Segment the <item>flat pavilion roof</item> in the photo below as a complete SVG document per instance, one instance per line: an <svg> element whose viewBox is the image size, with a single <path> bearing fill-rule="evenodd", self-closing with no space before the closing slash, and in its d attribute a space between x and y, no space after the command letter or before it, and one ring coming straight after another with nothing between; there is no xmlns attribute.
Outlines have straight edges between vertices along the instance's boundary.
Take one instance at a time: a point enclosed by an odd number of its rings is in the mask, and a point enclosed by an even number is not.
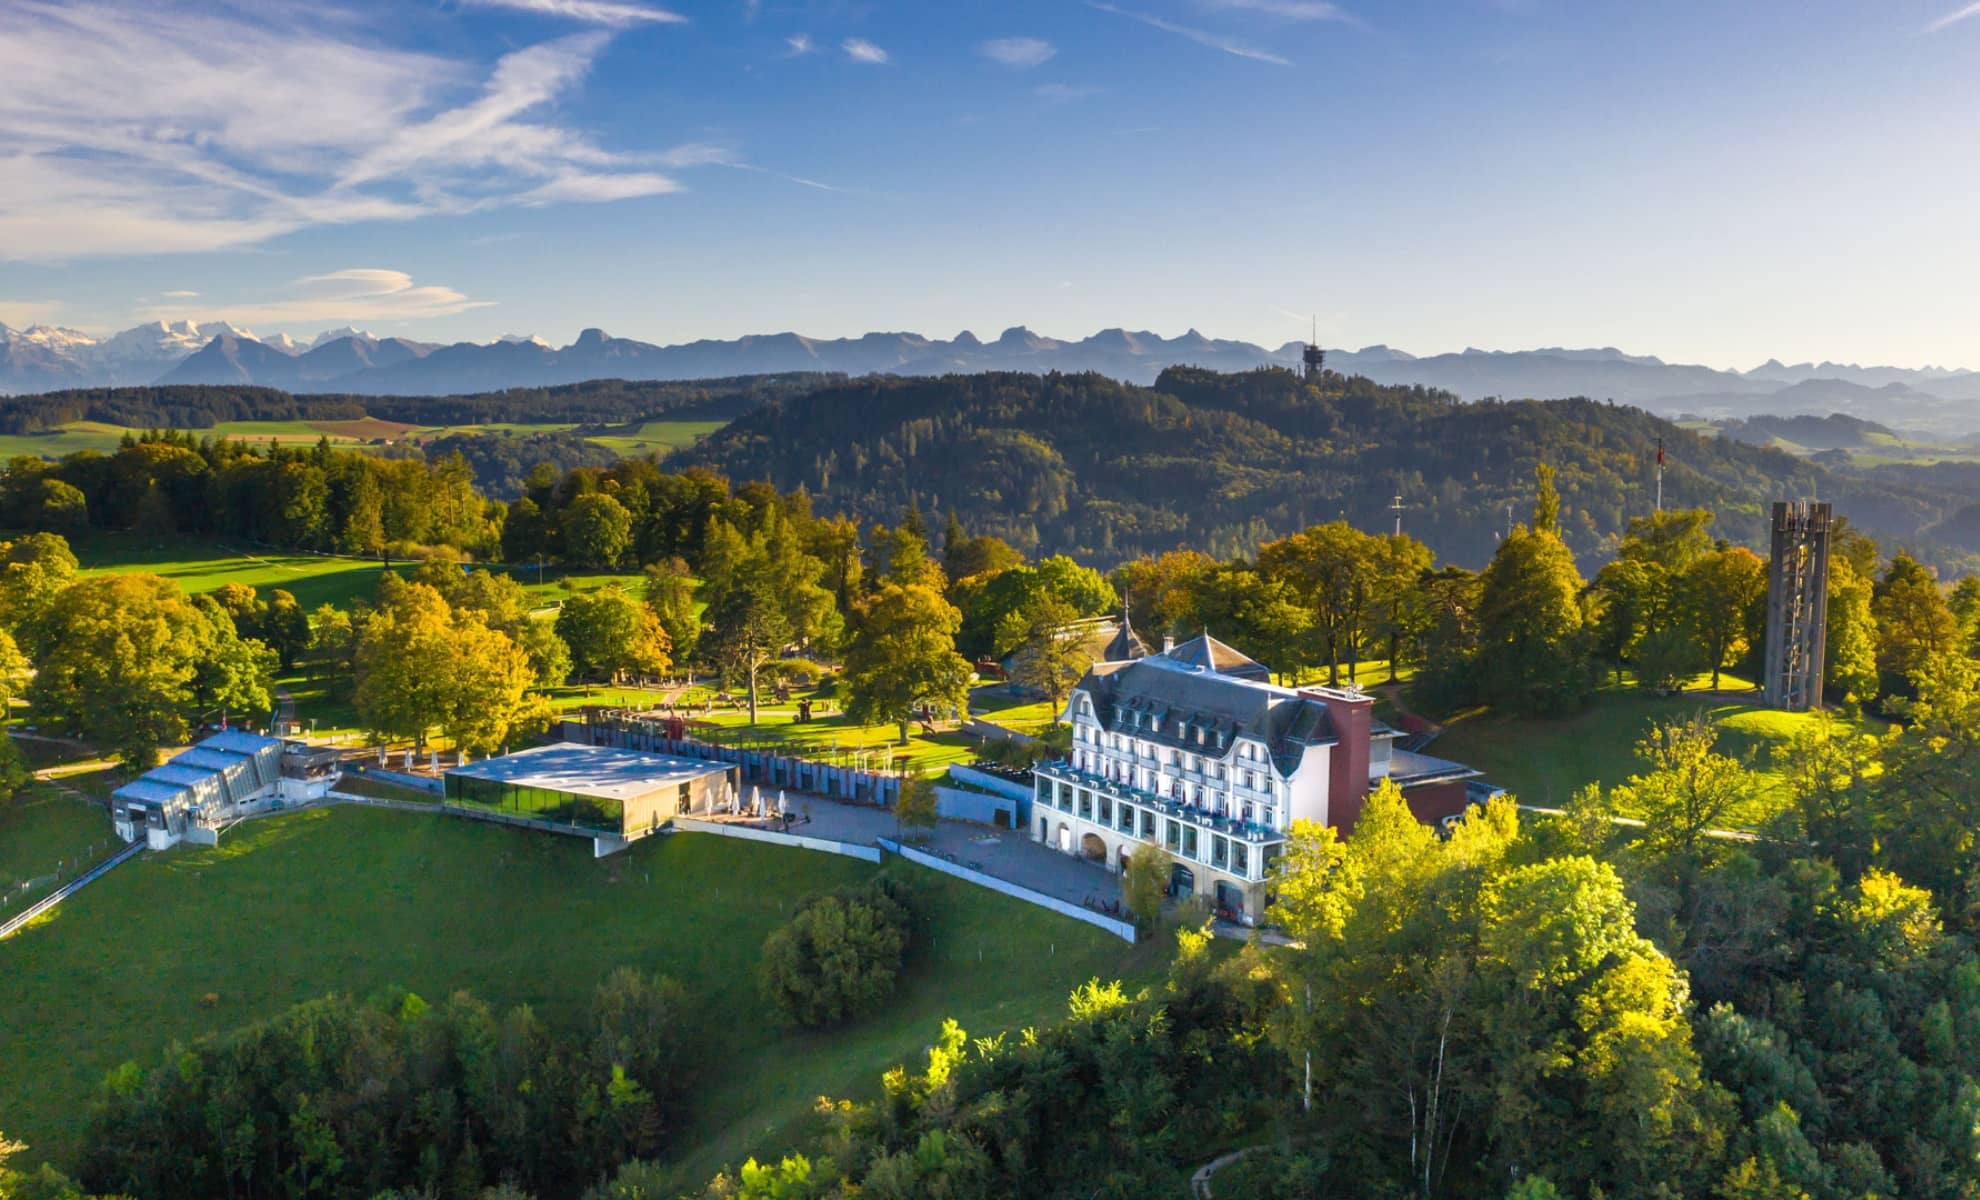
<svg viewBox="0 0 1980 1200"><path fill-rule="evenodd" d="M581 743L565 742L529 749L447 770L446 775L489 780L577 795L624 801L641 797L662 788L728 770L727 763L593 746Z"/></svg>

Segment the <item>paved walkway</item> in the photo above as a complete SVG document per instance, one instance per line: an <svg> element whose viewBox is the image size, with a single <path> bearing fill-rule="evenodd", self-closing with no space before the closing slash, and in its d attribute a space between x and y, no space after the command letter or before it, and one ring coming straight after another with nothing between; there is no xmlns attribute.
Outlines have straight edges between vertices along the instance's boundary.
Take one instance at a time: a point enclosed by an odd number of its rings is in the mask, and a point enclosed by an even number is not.
<svg viewBox="0 0 1980 1200"><path fill-rule="evenodd" d="M965 822L943 820L916 847L948 854L959 864L1077 905L1086 899L1120 901L1119 878L1097 864L1059 852L1031 840L1023 832ZM901 834L891 810L846 804L823 797L786 790L786 802L790 813L811 815L811 822L792 827L794 833L863 845L875 845L880 837L896 839ZM774 807L776 791L768 790L767 798Z"/></svg>

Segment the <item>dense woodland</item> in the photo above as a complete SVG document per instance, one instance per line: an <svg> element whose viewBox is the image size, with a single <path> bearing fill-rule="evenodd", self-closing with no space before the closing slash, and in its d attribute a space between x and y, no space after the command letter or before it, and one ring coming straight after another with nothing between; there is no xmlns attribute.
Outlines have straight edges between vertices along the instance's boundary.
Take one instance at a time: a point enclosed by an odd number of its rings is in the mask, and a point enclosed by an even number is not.
<svg viewBox="0 0 1980 1200"><path fill-rule="evenodd" d="M1406 526L1446 561L1479 567L1508 529L1535 464L1557 466L1567 544L1591 569L1612 553L1628 517L1653 507L1655 446L1667 445L1666 506L1714 509L1723 537L1762 550L1767 505L1777 498L1815 495L1835 503L1864 530L1947 569L1980 562L1980 469L1971 465L1851 467L1847 462L1813 462L1739 440L1760 435L1758 427L1725 437L1688 432L1638 409L1584 400L1459 403L1449 394L1327 374L1317 387L1276 368L1232 375L1175 367L1146 389L1098 376L995 374L904 379L797 375L671 383L609 381L466 396L383 398L290 395L266 389L211 387L112 389L19 398L0 403L0 432L38 432L75 419L197 430L227 420L352 420L366 415L413 424L578 423L574 434L488 439L449 438L425 451L431 459L463 453L489 497L512 500L536 457L563 469L602 461L581 437L668 416L732 421L723 431L666 459L669 471L697 465L726 477L809 491L820 505L867 523L891 520L906 507L956 512L970 529L1003 538L1028 554L1064 553L1101 568L1182 545L1225 559L1315 523L1341 519L1366 529L1387 526L1393 497L1402 497Z"/></svg>
<svg viewBox="0 0 1980 1200"><path fill-rule="evenodd" d="M295 395L269 388L214 385L85 389L7 398L0 402L0 433L23 434L43 432L73 421L97 421L137 428L203 429L226 421L344 421L371 417L418 425L468 425L482 423L572 423L607 426L667 415L693 414L711 420L730 420L769 398L808 390L833 381L835 376L799 374L671 383L600 380L548 388L518 388L460 396L360 397L329 394Z"/></svg>
<svg viewBox="0 0 1980 1200"><path fill-rule="evenodd" d="M823 503L861 513L885 512L910 503L957 511L965 522L1032 552L1061 552L1104 563L1184 545L1224 558L1314 523L1341 518L1365 529L1387 526L1393 496L1403 497L1406 526L1443 558L1472 567L1488 558L1536 464L1559 467L1566 539L1578 556L1599 558L1611 550L1628 516L1653 507L1655 450L1661 438L1667 446L1666 505L1712 507L1727 537L1758 547L1763 536L1765 506L1776 498L1821 495L1873 532L1923 547L1932 524L1966 501L1919 482L1829 471L1780 452L1683 431L1641 410L1583 400L1460 403L1448 394L1328 374L1316 388L1283 369L1229 375L1175 367L1146 389L1096 376L984 375L915 380L866 379L769 404L676 457L742 478L766 478L785 488L805 486Z"/></svg>

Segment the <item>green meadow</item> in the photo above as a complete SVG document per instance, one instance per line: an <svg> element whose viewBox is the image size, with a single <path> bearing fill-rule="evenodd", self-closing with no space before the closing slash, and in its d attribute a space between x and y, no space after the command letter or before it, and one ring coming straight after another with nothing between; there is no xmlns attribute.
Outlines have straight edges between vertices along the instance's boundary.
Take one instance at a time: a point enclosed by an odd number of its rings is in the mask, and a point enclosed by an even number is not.
<svg viewBox="0 0 1980 1200"><path fill-rule="evenodd" d="M871 1095L886 1067L920 1058L948 1016L975 1034L1022 1027L1061 1015L1070 989L1091 977L1144 979L1158 972L1170 949L1160 938L1134 948L1091 927L937 874L894 863L914 884L920 933L901 989L881 1014L841 1030L811 1034L780 1028L757 996L754 971L762 941L807 894L864 879L880 868L834 855L685 834L654 838L600 861L586 841L506 829L435 815L338 807L246 823L213 849L182 846L121 867L0 947L0 1129L32 1146L31 1157L72 1163L90 1096L105 1072L127 1060L156 1061L171 1043L235 1027L332 991L362 996L394 984L434 998L465 988L497 1005L531 1004L550 1021L577 1021L596 982L621 964L677 977L696 1000L693 1036L702 1053L678 1172L683 1187L705 1179L726 1163L791 1144L808 1129L815 1096Z"/></svg>

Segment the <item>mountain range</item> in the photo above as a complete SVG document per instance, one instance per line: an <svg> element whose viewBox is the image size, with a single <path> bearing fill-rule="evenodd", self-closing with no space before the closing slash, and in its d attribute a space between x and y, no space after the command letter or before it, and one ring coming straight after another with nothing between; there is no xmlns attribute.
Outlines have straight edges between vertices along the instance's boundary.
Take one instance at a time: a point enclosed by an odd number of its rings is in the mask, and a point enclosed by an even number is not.
<svg viewBox="0 0 1980 1200"><path fill-rule="evenodd" d="M595 379L676 380L799 372L922 375L994 371L1097 372L1130 383L1148 384L1168 365L1193 365L1224 371L1300 364L1304 345L1293 340L1275 348L1188 332L1177 338L1115 328L1078 340L1055 339L1018 326L987 342L966 331L944 341L909 332L874 332L856 338L814 339L790 332L660 346L589 329L561 348L531 336L507 335L491 343L432 344L345 328L323 332L304 344L284 335L262 338L228 323L156 322L103 338L45 325L17 331L0 324L0 394L145 384L263 385L293 391L367 395L440 395L559 385ZM1980 372L1934 366L1910 368L1769 360L1747 372L1676 363L1610 348L1459 352L1420 357L1386 345L1328 352L1328 367L1386 384L1415 384L1450 391L1466 399L1584 397L1634 404L1665 415L1736 418L1763 413L1846 413L1917 431L1962 434L1979 431Z"/></svg>

